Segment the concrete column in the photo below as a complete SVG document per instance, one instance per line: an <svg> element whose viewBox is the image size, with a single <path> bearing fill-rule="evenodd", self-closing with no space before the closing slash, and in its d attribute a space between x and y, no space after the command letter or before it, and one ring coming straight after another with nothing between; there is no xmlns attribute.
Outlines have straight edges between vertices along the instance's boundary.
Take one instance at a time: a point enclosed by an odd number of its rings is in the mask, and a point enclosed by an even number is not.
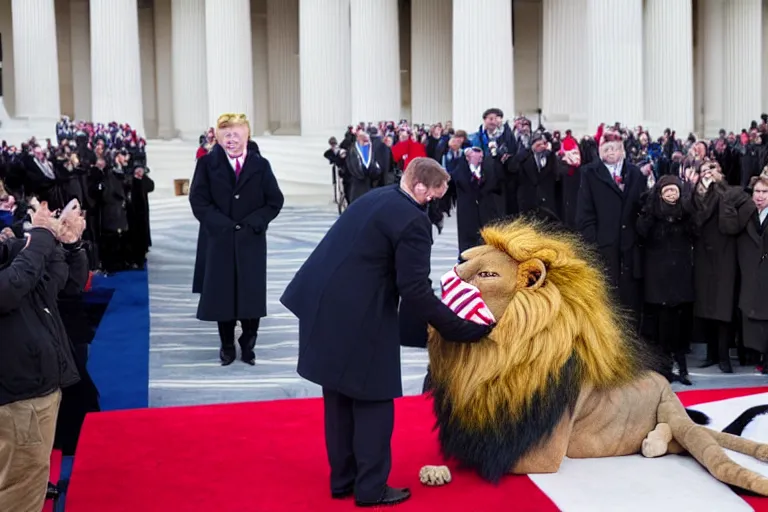
<svg viewBox="0 0 768 512"><path fill-rule="evenodd" d="M693 101L693 33L692 0L645 0L644 19L644 102L645 121L652 124L652 134L669 127L683 137L694 130ZM670 52L674 52L674 57L670 61ZM665 65L671 62L675 65Z"/></svg>
<svg viewBox="0 0 768 512"><path fill-rule="evenodd" d="M514 118L514 67L512 37L512 6L510 0L454 0L453 6L452 85L453 110L452 121L455 129L463 129L470 133L474 133L481 123L483 110L493 107L500 108L508 119Z"/></svg>
<svg viewBox="0 0 768 512"><path fill-rule="evenodd" d="M173 94L172 71L172 35L169 29L172 25L172 13L171 0L154 0L154 39L156 76L155 87L155 93L157 100L157 111L158 137L164 139L172 139L175 135L175 130L173 126Z"/></svg>
<svg viewBox="0 0 768 512"><path fill-rule="evenodd" d="M156 89L157 68L155 59L154 14L153 3L140 3L138 11L140 60L144 130L143 135L148 139L154 139L158 137L158 115Z"/></svg>
<svg viewBox="0 0 768 512"><path fill-rule="evenodd" d="M768 113L768 0L763 0L762 15L763 13L762 22L762 57L763 55L762 64L762 79L763 101L762 113Z"/></svg>
<svg viewBox="0 0 768 512"><path fill-rule="evenodd" d="M89 4L88 0L70 0L71 42L71 60L73 83L73 102L75 119L88 120L92 119L91 96L91 72L90 25Z"/></svg>
<svg viewBox="0 0 768 512"><path fill-rule="evenodd" d="M587 25L584 30L588 41L587 53L590 57L587 80L589 109L588 116L588 133L592 133L600 123L612 124L617 121L632 127L643 123L643 0L622 0L620 7L614 0L587 0Z"/></svg>
<svg viewBox="0 0 768 512"><path fill-rule="evenodd" d="M13 39L15 91L15 116L30 119L57 119L60 115L60 95L58 65L57 37L54 0L13 0L11 5L13 28Z"/></svg>
<svg viewBox="0 0 768 512"><path fill-rule="evenodd" d="M724 91L723 128L737 133L744 128L748 128L751 121L759 118L762 101L762 67L757 63L764 62L765 58L762 54L762 0L726 0L724 21Z"/></svg>
<svg viewBox="0 0 768 512"><path fill-rule="evenodd" d="M542 111L545 126L549 129L567 129L586 124L586 81L582 78L587 60L585 56L586 48L584 29L586 22L586 0L543 0Z"/></svg>
<svg viewBox="0 0 768 512"><path fill-rule="evenodd" d="M401 109L400 59L398 46L399 37L398 0L351 0L350 10L351 26L351 70L352 122L367 121L396 120L400 117Z"/></svg>
<svg viewBox="0 0 768 512"><path fill-rule="evenodd" d="M452 3L441 0L421 0L411 3L411 118L414 123L427 123L444 122L452 118Z"/></svg>
<svg viewBox="0 0 768 512"><path fill-rule="evenodd" d="M220 114L228 112L246 114L250 120L253 116L253 83L251 34L251 13L249 0L219 0L205 2L205 17L208 106L208 125L213 125Z"/></svg>
<svg viewBox="0 0 768 512"><path fill-rule="evenodd" d="M92 111L93 121L104 123L115 121L119 123L128 123L139 135L144 135L143 106L137 0L90 0Z"/></svg>
<svg viewBox="0 0 768 512"><path fill-rule="evenodd" d="M703 92L704 124L704 137L714 137L723 126L724 90L724 17L726 0L699 0L699 43L702 47L703 75L702 86Z"/></svg>
<svg viewBox="0 0 768 512"><path fill-rule="evenodd" d="M206 0L172 0L171 7L172 84L173 122L178 135L181 139L197 141L199 137L211 124L208 113L208 89L206 67Z"/></svg>
<svg viewBox="0 0 768 512"><path fill-rule="evenodd" d="M301 107L301 135L334 135L342 133L351 120L350 17L350 0L300 0L299 20Z"/></svg>
<svg viewBox="0 0 768 512"><path fill-rule="evenodd" d="M270 133L269 118L269 92L268 69L268 42L266 8L266 0L251 0L252 35L252 53L254 89L254 118L251 124L254 134L261 135Z"/></svg>
<svg viewBox="0 0 768 512"><path fill-rule="evenodd" d="M300 107L299 34L299 0L267 0L268 70L269 82L270 119L276 125L275 134L297 134L300 129Z"/></svg>

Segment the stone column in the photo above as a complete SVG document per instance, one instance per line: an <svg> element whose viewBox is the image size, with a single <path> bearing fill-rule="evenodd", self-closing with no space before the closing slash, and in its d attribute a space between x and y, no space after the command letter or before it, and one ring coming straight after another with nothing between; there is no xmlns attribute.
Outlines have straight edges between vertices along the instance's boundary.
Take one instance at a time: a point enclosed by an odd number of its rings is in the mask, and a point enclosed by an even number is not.
<svg viewBox="0 0 768 512"><path fill-rule="evenodd" d="M692 0L645 0L644 19L644 105L645 121L652 124L652 133L659 132L668 127L684 138L694 129L693 96L693 37Z"/></svg>
<svg viewBox="0 0 768 512"><path fill-rule="evenodd" d="M208 124L212 126L220 114L229 112L246 114L249 119L253 118L253 86L250 0L218 0L205 2L205 19L208 108Z"/></svg>
<svg viewBox="0 0 768 512"><path fill-rule="evenodd" d="M300 0L299 22L300 62L301 135L336 135L344 132L351 119L350 19L350 0Z"/></svg>
<svg viewBox="0 0 768 512"><path fill-rule="evenodd" d="M437 122L445 123L452 116L452 4L443 0L420 0L411 3L411 117L413 122L431 124Z"/></svg>
<svg viewBox="0 0 768 512"><path fill-rule="evenodd" d="M704 73L703 78L704 137L714 137L723 126L724 90L724 17L726 0L699 0L699 43L702 47Z"/></svg>
<svg viewBox="0 0 768 512"><path fill-rule="evenodd" d="M583 78L586 61L585 55L586 49L584 29L586 22L586 0L543 0L542 111L545 126L549 129L574 129L576 125L584 125L586 121L586 82Z"/></svg>
<svg viewBox="0 0 768 512"><path fill-rule="evenodd" d="M172 0L171 9L172 64L173 114L174 125L180 139L197 141L199 137L211 124L208 113L208 91L206 67L206 11L205 0Z"/></svg>
<svg viewBox="0 0 768 512"><path fill-rule="evenodd" d="M398 120L401 113L400 59L398 46L399 36L398 0L351 0L350 10L351 26L351 99L352 122L366 121L377 122L383 120Z"/></svg>
<svg viewBox="0 0 768 512"><path fill-rule="evenodd" d="M61 116L56 25L54 0L13 0L11 5L13 28L13 41L15 84L15 116L23 118L44 120L49 119L54 120Z"/></svg>
<svg viewBox="0 0 768 512"><path fill-rule="evenodd" d="M300 129L300 103L299 34L299 0L267 0L268 69L270 112L270 120L277 124L276 134L297 134Z"/></svg>
<svg viewBox="0 0 768 512"><path fill-rule="evenodd" d="M758 63L764 62L765 56L761 55L762 47L762 0L726 0L724 21L724 91L723 128L738 133L744 128L748 128L751 121L759 118L762 99L762 69Z"/></svg>
<svg viewBox="0 0 768 512"><path fill-rule="evenodd" d="M763 0L763 7L762 11L763 15L762 20L762 53L763 57L762 62L762 68L763 72L762 77L763 103L762 113L768 113L768 0Z"/></svg>
<svg viewBox="0 0 768 512"><path fill-rule="evenodd" d="M622 0L620 7L614 0L587 0L587 25L584 30L588 41L587 53L590 57L587 76L589 110L587 132L592 134L600 123L612 124L616 122L632 127L643 122L643 0Z"/></svg>
<svg viewBox="0 0 768 512"><path fill-rule="evenodd" d="M172 0L154 0L154 37L156 74L155 91L157 102L158 137L164 139L173 139L176 134L173 124L173 93L172 64L173 60L172 51Z"/></svg>
<svg viewBox="0 0 768 512"><path fill-rule="evenodd" d="M137 0L90 0L91 52L92 115L95 122L108 123L114 121L128 124L141 135L145 134L143 118L143 108Z"/></svg>
<svg viewBox="0 0 768 512"><path fill-rule="evenodd" d="M499 108L504 112L506 120L515 117L514 102L514 68L512 34L512 6L510 0L454 0L453 5L452 87L453 109L452 121L455 129L463 129L473 134L481 123L483 110L493 107Z"/></svg>
<svg viewBox="0 0 768 512"><path fill-rule="evenodd" d="M91 74L89 4L88 0L70 0L69 6L70 10L71 32L71 59L73 83L73 101L75 118L81 120L92 120L91 97Z"/></svg>

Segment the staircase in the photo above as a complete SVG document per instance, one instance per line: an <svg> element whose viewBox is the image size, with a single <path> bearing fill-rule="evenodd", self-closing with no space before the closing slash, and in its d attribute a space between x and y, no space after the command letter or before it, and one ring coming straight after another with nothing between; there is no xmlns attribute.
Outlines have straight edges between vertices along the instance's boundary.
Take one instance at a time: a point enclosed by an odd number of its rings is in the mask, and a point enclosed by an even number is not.
<svg viewBox="0 0 768 512"><path fill-rule="evenodd" d="M50 137L55 142L55 126L56 120L30 120L10 117L4 105L2 96L0 96L0 140L4 140L10 145L15 145L17 146L35 136L40 142Z"/></svg>
<svg viewBox="0 0 768 512"><path fill-rule="evenodd" d="M333 193L330 166L322 155L327 148L327 139L295 136L254 137L260 149L262 156L268 159L284 195L286 206L327 206L332 204ZM174 196L174 179L191 179L194 173L197 144L176 139L168 141L160 140L149 140L147 146L147 159L156 188L155 196Z"/></svg>

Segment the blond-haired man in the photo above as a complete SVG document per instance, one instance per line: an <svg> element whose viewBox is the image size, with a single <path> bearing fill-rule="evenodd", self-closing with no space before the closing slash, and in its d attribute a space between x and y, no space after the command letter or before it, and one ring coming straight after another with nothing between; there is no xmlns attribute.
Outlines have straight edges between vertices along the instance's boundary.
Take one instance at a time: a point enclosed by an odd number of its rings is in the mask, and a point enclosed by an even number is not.
<svg viewBox="0 0 768 512"><path fill-rule="evenodd" d="M255 345L260 319L266 315L266 266L267 260L266 233L269 223L279 214L285 200L268 161L262 157L257 144L250 140L250 126L245 114L223 114L218 118L216 126L216 144L209 153L198 159L190 191L189 199L193 213L200 223L197 251L193 282L193 293L200 293L197 316L201 321L217 321L221 345L219 355L223 365L230 365L237 358L234 340L236 321L240 321L243 333L239 339L242 360L251 365L255 364Z"/></svg>

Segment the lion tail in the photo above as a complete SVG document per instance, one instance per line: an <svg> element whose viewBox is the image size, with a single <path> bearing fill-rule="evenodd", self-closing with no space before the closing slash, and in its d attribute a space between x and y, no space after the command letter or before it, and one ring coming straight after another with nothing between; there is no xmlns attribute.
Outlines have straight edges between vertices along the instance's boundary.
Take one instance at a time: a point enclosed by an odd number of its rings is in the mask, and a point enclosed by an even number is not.
<svg viewBox="0 0 768 512"><path fill-rule="evenodd" d="M705 414L699 411L691 409L685 409L688 416L695 424L700 425L708 425L710 422L710 418Z"/></svg>

